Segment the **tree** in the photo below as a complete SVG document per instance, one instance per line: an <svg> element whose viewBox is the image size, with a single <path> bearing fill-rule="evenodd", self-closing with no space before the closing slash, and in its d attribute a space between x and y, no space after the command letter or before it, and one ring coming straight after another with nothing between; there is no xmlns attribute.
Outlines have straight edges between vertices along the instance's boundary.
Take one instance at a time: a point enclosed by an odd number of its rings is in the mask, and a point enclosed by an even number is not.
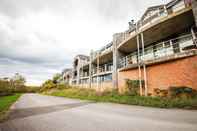
<svg viewBox="0 0 197 131"><path fill-rule="evenodd" d="M59 79L61 78L61 74L58 73L54 75L52 80L54 84L57 84Z"/></svg>
<svg viewBox="0 0 197 131"><path fill-rule="evenodd" d="M25 85L26 80L25 77L24 77L18 73L14 73L16 74L12 77L10 81L14 87L14 88L18 88L26 86Z"/></svg>

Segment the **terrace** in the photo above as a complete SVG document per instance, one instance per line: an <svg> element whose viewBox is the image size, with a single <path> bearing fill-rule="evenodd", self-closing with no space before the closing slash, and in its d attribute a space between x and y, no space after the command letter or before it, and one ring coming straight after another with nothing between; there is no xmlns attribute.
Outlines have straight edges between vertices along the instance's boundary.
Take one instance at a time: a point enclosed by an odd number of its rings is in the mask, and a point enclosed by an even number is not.
<svg viewBox="0 0 197 131"><path fill-rule="evenodd" d="M110 43L109 44L105 46L101 49L92 53L92 62L95 63L96 63L96 62L98 58L100 62L98 63L102 64L106 63L110 61L112 61L113 49L113 43L112 42Z"/></svg>
<svg viewBox="0 0 197 131"><path fill-rule="evenodd" d="M121 58L119 62L119 68L125 68L131 65L137 64L138 62L140 63L144 62L143 63L150 61L154 61L171 56L176 54L180 54L181 53L186 52L189 50L194 50L196 49L196 45L194 43L192 38L192 34L189 34L185 35L172 39L158 43L152 45L145 48L144 50L144 54L143 56L141 50L140 53L139 57L138 54L136 51L126 56Z"/></svg>
<svg viewBox="0 0 197 131"><path fill-rule="evenodd" d="M93 68L92 72L93 74L93 76L100 75L102 75L112 73L113 67L113 63L106 63L108 64L101 65L97 68L98 67Z"/></svg>
<svg viewBox="0 0 197 131"><path fill-rule="evenodd" d="M122 42L118 44L119 51L120 50L129 53L129 50L132 50L137 43L136 42L136 37L138 34L143 32L144 34L145 40L146 38L145 43L150 44L161 39L163 38L161 37L167 37L172 35L175 33L179 32L185 28L189 28L193 23L194 22L193 17L191 6L192 5L182 2L181 2L172 6L168 5L169 4L163 6L163 8L160 8L149 16L148 18L139 20L136 25L137 29L136 31L136 29L131 32L130 31L130 35L126 35L123 38ZM175 27L180 27L178 28L173 28Z"/></svg>

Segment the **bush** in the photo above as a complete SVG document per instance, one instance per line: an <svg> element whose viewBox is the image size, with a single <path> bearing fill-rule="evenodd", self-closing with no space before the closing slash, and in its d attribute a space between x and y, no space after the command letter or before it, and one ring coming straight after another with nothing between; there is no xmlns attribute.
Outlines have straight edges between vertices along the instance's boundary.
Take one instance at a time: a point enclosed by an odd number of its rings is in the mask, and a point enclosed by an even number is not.
<svg viewBox="0 0 197 131"><path fill-rule="evenodd" d="M161 89L157 88L155 88L154 91L154 95L160 97L167 97L168 95L168 90Z"/></svg>
<svg viewBox="0 0 197 131"><path fill-rule="evenodd" d="M68 84L57 84L56 87L57 89L61 90L71 88Z"/></svg>
<svg viewBox="0 0 197 131"><path fill-rule="evenodd" d="M169 90L169 97L177 97L190 98L195 96L196 95L196 91L191 88L187 87L183 87L185 86L181 87L170 87Z"/></svg>
<svg viewBox="0 0 197 131"><path fill-rule="evenodd" d="M129 94L120 95L117 90L107 91L102 92L104 93L99 93L92 89L80 88L67 88L69 89L58 90L56 89L51 91L45 92L48 95L58 96L71 98L75 98L85 100L92 100L96 102L110 102L124 104L135 105L148 106L152 107L169 108L186 108L197 109L197 97L191 98L193 99L174 98L154 97L149 97L134 95L127 95Z"/></svg>
<svg viewBox="0 0 197 131"><path fill-rule="evenodd" d="M131 80L127 79L126 82L126 94L133 95L138 95L139 93L140 84L140 80ZM144 82L142 79L142 87L144 87Z"/></svg>
<svg viewBox="0 0 197 131"><path fill-rule="evenodd" d="M4 96L11 95L15 93L34 93L38 91L39 89L39 87L26 86L22 85L18 86L14 86L13 83L12 83L8 81L6 81L0 80L0 96Z"/></svg>
<svg viewBox="0 0 197 131"><path fill-rule="evenodd" d="M8 81L4 81L0 80L0 96L12 95L13 93L12 94L12 89L10 83Z"/></svg>

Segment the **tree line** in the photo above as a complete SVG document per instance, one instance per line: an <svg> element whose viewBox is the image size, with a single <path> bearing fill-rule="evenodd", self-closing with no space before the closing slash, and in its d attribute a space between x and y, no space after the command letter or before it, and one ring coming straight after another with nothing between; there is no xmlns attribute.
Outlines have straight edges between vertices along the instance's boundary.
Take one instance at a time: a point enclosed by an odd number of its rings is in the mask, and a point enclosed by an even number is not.
<svg viewBox="0 0 197 131"><path fill-rule="evenodd" d="M38 89L38 87L33 87L27 86L25 85L26 81L26 78L18 73L15 73L14 76L10 77L8 77L0 78L0 96L10 95L14 93L21 93L32 92L36 92Z"/></svg>

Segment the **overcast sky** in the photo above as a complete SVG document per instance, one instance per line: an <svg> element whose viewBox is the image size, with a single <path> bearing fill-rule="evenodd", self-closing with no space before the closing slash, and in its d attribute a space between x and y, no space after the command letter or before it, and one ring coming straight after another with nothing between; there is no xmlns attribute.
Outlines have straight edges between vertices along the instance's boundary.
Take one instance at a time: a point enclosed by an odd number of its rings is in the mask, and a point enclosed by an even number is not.
<svg viewBox="0 0 197 131"><path fill-rule="evenodd" d="M84 54L88 55L91 49L95 50L107 44L112 40L112 36L114 33L123 31L128 28L128 21L132 19L137 20L142 16L147 7L168 2L170 0L0 0L0 77L11 76L17 72L25 76L27 80L27 84L35 85L39 85L45 80L51 78L54 73L62 72L61 70L72 66L73 57L78 54Z"/></svg>

